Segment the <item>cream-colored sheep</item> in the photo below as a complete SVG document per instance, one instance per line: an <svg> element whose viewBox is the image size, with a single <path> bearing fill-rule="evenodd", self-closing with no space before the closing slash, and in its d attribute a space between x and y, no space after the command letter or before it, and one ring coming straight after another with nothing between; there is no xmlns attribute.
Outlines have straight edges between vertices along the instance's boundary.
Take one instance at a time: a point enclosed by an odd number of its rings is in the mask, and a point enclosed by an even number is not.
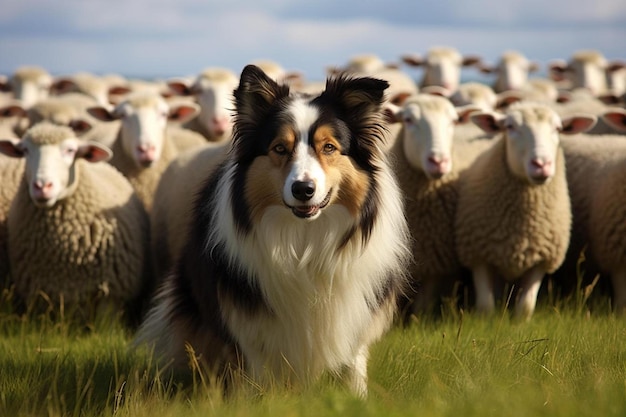
<svg viewBox="0 0 626 417"><path fill-rule="evenodd" d="M595 97L610 92L607 80L607 74L615 71L619 71L624 67L624 63L619 62L611 64L599 50L589 49L591 50L580 50L573 53L568 62L561 60L554 60L549 64L550 76L557 81L566 81L570 89L581 88L588 89Z"/></svg>
<svg viewBox="0 0 626 417"><path fill-rule="evenodd" d="M168 119L176 119L182 122L195 116L198 111L197 106L182 104L171 108L168 104L159 94L148 92L131 94L111 111L104 107L93 107L88 110L91 115L103 121L121 120L121 124L118 135L112 146L113 156L110 163L117 168L128 178L149 211L151 209L153 196L161 176L169 164L180 151L175 134L177 130L168 128ZM207 142L199 135L195 136L195 143L190 143L190 134L183 132L180 137L185 140L184 147L201 146Z"/></svg>
<svg viewBox="0 0 626 417"><path fill-rule="evenodd" d="M81 139L89 141L96 141L103 144L108 147L111 147L117 136L120 124L119 121L111 123L104 123L90 115L87 111L90 107L97 106L98 104L95 99L81 93L66 93L59 96L52 96L45 99L41 100L27 110L29 127L46 120L47 121L58 125L71 127L74 131Z"/></svg>
<svg viewBox="0 0 626 417"><path fill-rule="evenodd" d="M196 193L208 175L225 157L231 146L230 142L223 143L208 143L201 148L189 150L177 156L170 164L163 174L155 192L152 210L150 214L152 235L152 250L155 269L155 274L158 279L162 279L177 258L185 241L192 208Z"/></svg>
<svg viewBox="0 0 626 417"><path fill-rule="evenodd" d="M460 171L470 165L472 160L492 144L486 136L470 136L476 131L464 130L463 124L467 118L467 114L479 108L455 107L444 97L428 94L417 94L407 98L403 105L392 113L388 113L388 118L399 126L398 136L389 152L391 161L405 200L405 209L412 237L412 245L414 260L410 272L415 290L407 313L429 312L443 297L452 296L455 282L461 280L461 266L456 255L454 240L454 222L457 200L457 183Z"/></svg>
<svg viewBox="0 0 626 417"><path fill-rule="evenodd" d="M476 292L476 306L479 311L492 312L495 306L494 287L497 277L512 282L518 287L515 311L517 317L529 319L534 312L538 292L545 274L555 271L564 260L570 238L571 212L563 152L559 144L559 132L575 133L577 129L588 128L595 120L591 118L579 118L562 121L556 112L545 105L521 102L511 106L504 115L489 113L472 114L470 118L487 132L500 132L495 144L479 157L463 174L459 183L459 197L456 221L456 244L460 262L471 270Z"/></svg>
<svg viewBox="0 0 626 417"><path fill-rule="evenodd" d="M497 64L492 67L485 65L481 65L480 69L482 73L495 74L496 78L493 84L493 90L497 93L509 90L519 90L524 88L529 80L529 73L535 72L539 69L539 65L535 62L530 61L525 55L518 51L513 50L509 50L502 53Z"/></svg>
<svg viewBox="0 0 626 417"><path fill-rule="evenodd" d="M57 306L62 303L76 307L83 313L99 305L132 310L139 306L140 299L150 287L150 272L148 259L149 225L147 214L129 182L112 166L102 162L111 156L110 150L103 145L78 139L70 128L42 122L27 131L21 140L0 140L0 151L7 155L26 159L21 181L8 215L8 241L11 275L17 294L28 303L42 302L42 293Z"/></svg>
<svg viewBox="0 0 626 417"><path fill-rule="evenodd" d="M423 58L417 55L405 55L401 58L405 64L415 67L423 66L424 70L422 78L419 84L420 89L431 86L437 86L442 87L452 92L456 91L460 83L462 67L475 66L481 64L481 58L477 56L463 56L456 48L443 46L435 46L428 50L426 57Z"/></svg>
<svg viewBox="0 0 626 417"><path fill-rule="evenodd" d="M585 270L593 273L596 266L600 272L608 273L613 289L613 305L617 313L626 313L626 246L624 239L626 190L624 186L624 175L626 175L626 137L618 135L576 135L564 142L568 165L572 169L571 181L577 181L576 186L571 188L575 224L572 232L577 234L575 243L572 247L571 256L573 262L584 246L589 244L588 259ZM626 110L616 109L603 116L619 130L626 131ZM584 276L584 285L588 282L590 276Z"/></svg>
<svg viewBox="0 0 626 417"><path fill-rule="evenodd" d="M19 100L24 108L28 108L41 99L48 97L50 88L52 84L53 79L46 69L36 66L23 66L16 69L10 77L6 81L5 86L12 92L15 99Z"/></svg>
<svg viewBox="0 0 626 417"><path fill-rule="evenodd" d="M188 96L194 96L200 107L200 111L196 117L183 124L184 127L200 133L210 142L219 142L229 140L232 129L233 92L239 81L238 77L229 69L216 67L211 67L203 70L195 79L192 84L180 79L168 82L170 89L179 95Z"/></svg>

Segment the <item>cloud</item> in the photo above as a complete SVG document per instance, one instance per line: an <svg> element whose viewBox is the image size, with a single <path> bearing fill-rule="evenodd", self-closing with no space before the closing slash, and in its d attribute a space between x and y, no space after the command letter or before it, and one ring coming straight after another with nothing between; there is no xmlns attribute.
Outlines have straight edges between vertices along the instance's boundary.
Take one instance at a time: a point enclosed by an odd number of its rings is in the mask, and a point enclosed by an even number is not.
<svg viewBox="0 0 626 417"><path fill-rule="evenodd" d="M594 2L579 0L448 0L424 0L417 3L411 0L388 0L384 2L272 0L268 1L234 0L229 1L179 0L4 0L0 23L1 72L8 73L21 64L39 64L56 73L67 73L85 70L99 73L112 72L145 77L187 75L196 73L206 66L221 65L238 71L251 60L262 58L274 59L288 68L302 71L310 78L323 78L325 66L344 64L353 54L374 52L387 61L397 61L403 53L425 53L432 45L451 45L468 54L479 54L493 61L506 49L518 49L537 61L568 57L576 49L597 48L610 58L624 58L623 41L626 37L626 3L622 0L598 0Z"/></svg>

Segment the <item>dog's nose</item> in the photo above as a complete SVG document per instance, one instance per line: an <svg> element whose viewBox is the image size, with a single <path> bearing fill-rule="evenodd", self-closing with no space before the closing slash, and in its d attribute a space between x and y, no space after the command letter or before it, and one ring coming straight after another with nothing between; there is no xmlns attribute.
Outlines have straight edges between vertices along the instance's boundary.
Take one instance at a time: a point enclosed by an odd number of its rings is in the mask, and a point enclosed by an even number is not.
<svg viewBox="0 0 626 417"><path fill-rule="evenodd" d="M293 183L291 188L293 197L300 201L306 201L312 198L315 192L315 185L313 181L297 181Z"/></svg>

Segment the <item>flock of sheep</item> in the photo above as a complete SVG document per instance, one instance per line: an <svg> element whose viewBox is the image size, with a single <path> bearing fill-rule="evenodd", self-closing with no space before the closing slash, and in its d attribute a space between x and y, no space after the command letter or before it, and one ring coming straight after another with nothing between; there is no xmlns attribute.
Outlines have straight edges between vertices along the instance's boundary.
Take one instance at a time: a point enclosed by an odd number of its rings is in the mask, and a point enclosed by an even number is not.
<svg viewBox="0 0 626 417"><path fill-rule="evenodd" d="M384 111L388 123L385 143L405 198L406 213L413 236L413 290L409 302L399 301L405 313L429 314L443 297L450 296L461 277L471 275L477 310L488 314L495 308L502 282L515 284L514 314L526 320L532 316L541 284L547 274L553 274L564 288L573 288L577 281L577 262L582 252L610 279L614 309L626 313L626 187L622 185L626 172L626 62L609 62L597 51L576 51L567 62L554 60L548 70L550 78L532 77L538 66L519 52L505 51L496 65L490 67L478 57L464 57L454 48L434 47L423 56L405 55L401 64L389 65L373 55L354 56L344 65L326 69L329 74L343 72L386 79L390 84ZM101 76L85 73L54 77L42 68L24 66L0 79L0 120L0 284L13 287L18 298L30 305L58 306L62 302L97 311L112 308L126 311L137 320L156 285L179 254L195 189L204 178L207 166L214 166L228 149L231 128L232 92L238 84L238 75L226 68L208 68L195 76L158 81L130 80L117 75ZM298 91L316 93L324 89L324 82L308 81L270 61L256 62L268 75ZM493 84L460 81L464 65L493 76Z"/></svg>

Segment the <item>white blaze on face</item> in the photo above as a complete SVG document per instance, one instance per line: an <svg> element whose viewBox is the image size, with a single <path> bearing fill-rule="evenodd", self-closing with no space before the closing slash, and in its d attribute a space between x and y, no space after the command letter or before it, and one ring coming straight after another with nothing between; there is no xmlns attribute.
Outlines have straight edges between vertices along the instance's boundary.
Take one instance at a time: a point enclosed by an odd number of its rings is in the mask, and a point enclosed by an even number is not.
<svg viewBox="0 0 626 417"><path fill-rule="evenodd" d="M283 198L286 204L292 207L315 207L323 203L329 191L326 187L325 173L310 143L312 139L309 135L311 127L319 117L319 112L316 108L311 106L304 99L296 99L290 106L288 110L293 119L296 137L292 158L291 168L285 180L283 191ZM307 183L309 188L305 198L297 189Z"/></svg>

